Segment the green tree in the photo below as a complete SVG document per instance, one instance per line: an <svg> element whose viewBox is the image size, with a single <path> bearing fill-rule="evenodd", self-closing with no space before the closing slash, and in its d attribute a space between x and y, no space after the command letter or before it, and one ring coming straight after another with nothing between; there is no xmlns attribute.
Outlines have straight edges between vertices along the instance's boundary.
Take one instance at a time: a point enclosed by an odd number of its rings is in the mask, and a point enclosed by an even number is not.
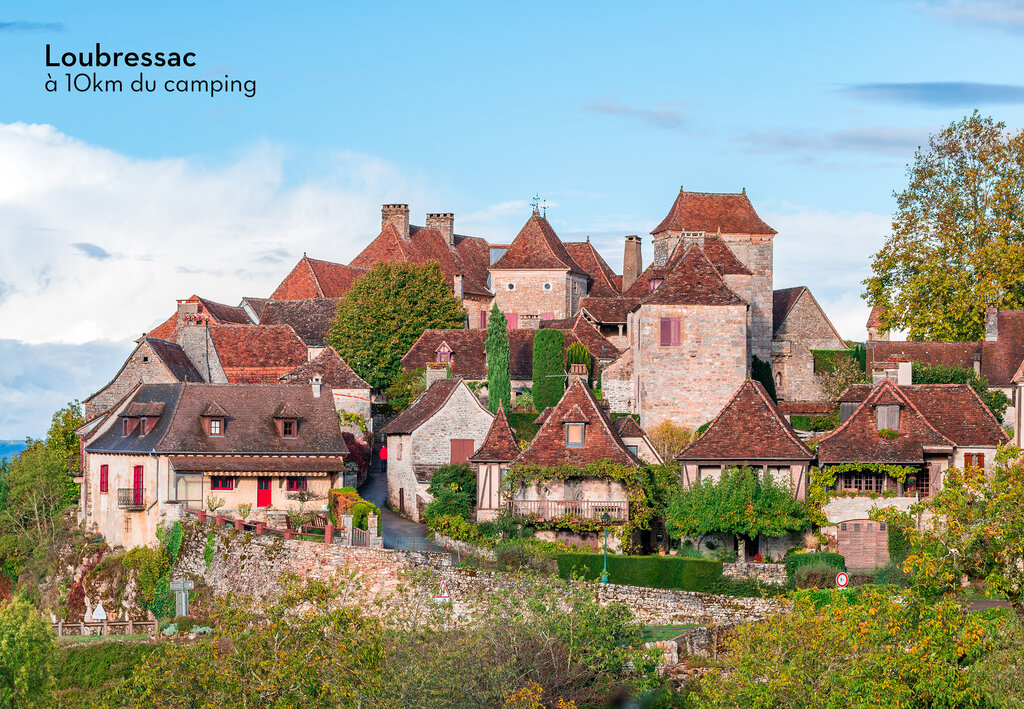
<svg viewBox="0 0 1024 709"><path fill-rule="evenodd" d="M532 390L534 405L538 411L558 403L565 389L565 371L563 367L564 335L560 330L548 329L538 329L534 333L532 362L533 384Z"/></svg>
<svg viewBox="0 0 1024 709"><path fill-rule="evenodd" d="M374 388L385 388L401 371L400 359L426 329L453 329L463 327L467 315L435 261L423 265L412 263L378 263L367 273L357 279L338 305L338 312L329 335L330 342L351 367Z"/></svg>
<svg viewBox="0 0 1024 709"><path fill-rule="evenodd" d="M52 685L51 662L53 647L52 631L48 622L24 599L17 598L0 607L0 707L13 709L23 707L52 707Z"/></svg>
<svg viewBox="0 0 1024 709"><path fill-rule="evenodd" d="M975 112L929 138L928 147L916 151L913 165L908 166L908 186L896 195L897 207L889 237L872 262L873 275L865 280L867 301L882 306L881 320L887 329L906 329L913 340L973 341L983 337L985 310L990 304L1005 309L1024 308L1024 209L1021 201L1024 190L1024 131L1014 133L1005 129L1005 124Z"/></svg>
<svg viewBox="0 0 1024 709"><path fill-rule="evenodd" d="M582 342L575 342L568 347L566 353L566 365L577 364L585 364L589 367L591 363L591 355L587 347Z"/></svg>
<svg viewBox="0 0 1024 709"><path fill-rule="evenodd" d="M387 403L397 411L405 411L425 390L425 368L419 368L408 371L403 371L394 378L386 389Z"/></svg>
<svg viewBox="0 0 1024 709"><path fill-rule="evenodd" d="M991 391L986 378L973 370L961 367L941 365L929 365L915 361L912 365L912 379L914 384L967 384L972 387L1000 423L1011 401L1002 391Z"/></svg>
<svg viewBox="0 0 1024 709"><path fill-rule="evenodd" d="M753 355L751 365L751 378L762 384L766 391L773 401L778 401L771 364L758 358L759 357Z"/></svg>
<svg viewBox="0 0 1024 709"><path fill-rule="evenodd" d="M489 408L492 413L496 413L499 407L510 408L511 400L510 369L510 349L507 328L507 320L495 302L491 309L487 324L487 332L485 344L488 384Z"/></svg>
<svg viewBox="0 0 1024 709"><path fill-rule="evenodd" d="M476 474L470 465L464 463L443 465L432 476L428 491L434 499L425 507L424 515L428 520L435 515L449 515L468 519L476 505Z"/></svg>

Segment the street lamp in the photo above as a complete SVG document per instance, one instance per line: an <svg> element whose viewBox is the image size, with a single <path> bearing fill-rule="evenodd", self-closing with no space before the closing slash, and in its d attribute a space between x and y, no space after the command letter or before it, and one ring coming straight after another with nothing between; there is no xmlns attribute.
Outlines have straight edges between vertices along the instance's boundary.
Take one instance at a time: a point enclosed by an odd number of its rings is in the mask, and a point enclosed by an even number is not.
<svg viewBox="0 0 1024 709"><path fill-rule="evenodd" d="M608 528L609 523L611 520L610 514L606 511L601 515L601 520L604 525L604 562L600 580L601 584L607 584L609 577L607 567L607 550Z"/></svg>

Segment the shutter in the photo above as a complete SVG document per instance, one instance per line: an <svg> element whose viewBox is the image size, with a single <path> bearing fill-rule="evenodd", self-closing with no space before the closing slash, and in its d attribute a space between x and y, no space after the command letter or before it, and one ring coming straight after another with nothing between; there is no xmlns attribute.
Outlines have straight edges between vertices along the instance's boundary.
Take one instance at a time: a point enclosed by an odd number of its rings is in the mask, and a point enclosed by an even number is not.
<svg viewBox="0 0 1024 709"><path fill-rule="evenodd" d="M672 343L672 323L670 318L661 318L660 323L660 342L661 346L670 346Z"/></svg>
<svg viewBox="0 0 1024 709"><path fill-rule="evenodd" d="M550 320L554 319L554 313L549 311L550 312L546 312L542 313L541 318L543 320Z"/></svg>
<svg viewBox="0 0 1024 709"><path fill-rule="evenodd" d="M681 319L677 318L671 319L672 337L672 345L677 346L681 345Z"/></svg>
<svg viewBox="0 0 1024 709"><path fill-rule="evenodd" d="M935 496L941 487L941 482L942 474L939 465L935 463L928 465L929 484L929 496Z"/></svg>
<svg viewBox="0 0 1024 709"><path fill-rule="evenodd" d="M507 329L511 330L518 329L518 313L506 313L507 323Z"/></svg>
<svg viewBox="0 0 1024 709"><path fill-rule="evenodd" d="M487 329L487 320L488 314L486 310L480 310L480 329Z"/></svg>
<svg viewBox="0 0 1024 709"><path fill-rule="evenodd" d="M109 466L105 464L100 466L100 492L104 493L108 492L109 486Z"/></svg>
<svg viewBox="0 0 1024 709"><path fill-rule="evenodd" d="M474 451L474 443L473 439L450 439L450 463L466 463Z"/></svg>

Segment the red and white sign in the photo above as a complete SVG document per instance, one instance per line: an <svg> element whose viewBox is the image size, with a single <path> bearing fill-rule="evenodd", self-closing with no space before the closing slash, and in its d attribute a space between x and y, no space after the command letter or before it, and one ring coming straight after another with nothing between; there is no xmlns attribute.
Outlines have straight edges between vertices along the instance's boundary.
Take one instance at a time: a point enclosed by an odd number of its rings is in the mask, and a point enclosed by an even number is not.
<svg viewBox="0 0 1024 709"><path fill-rule="evenodd" d="M848 574L845 572L840 572L836 577L836 583L839 588L846 588L848 584L849 580Z"/></svg>
<svg viewBox="0 0 1024 709"><path fill-rule="evenodd" d="M435 598L436 602L447 602L451 600L451 597L447 589L445 582L442 581L440 585L440 590L438 594Z"/></svg>

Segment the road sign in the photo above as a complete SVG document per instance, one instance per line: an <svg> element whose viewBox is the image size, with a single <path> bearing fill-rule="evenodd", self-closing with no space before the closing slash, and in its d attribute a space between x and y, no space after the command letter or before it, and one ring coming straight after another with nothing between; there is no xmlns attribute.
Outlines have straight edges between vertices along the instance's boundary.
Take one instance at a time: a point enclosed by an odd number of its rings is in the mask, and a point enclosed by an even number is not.
<svg viewBox="0 0 1024 709"><path fill-rule="evenodd" d="M175 592L175 610L176 616L183 617L188 615L188 591L194 588L194 583L188 580L179 578L170 582L169 589Z"/></svg>
<svg viewBox="0 0 1024 709"><path fill-rule="evenodd" d="M840 572L836 577L836 583L839 588L846 588L849 582L849 578L847 572Z"/></svg>
<svg viewBox="0 0 1024 709"><path fill-rule="evenodd" d="M94 610L91 615L92 619L96 621L102 621L107 619L107 614L101 603L99 603Z"/></svg>
<svg viewBox="0 0 1024 709"><path fill-rule="evenodd" d="M450 601L451 597L447 589L445 582L442 581L440 585L440 590L438 594L435 598L436 602L441 603Z"/></svg>

